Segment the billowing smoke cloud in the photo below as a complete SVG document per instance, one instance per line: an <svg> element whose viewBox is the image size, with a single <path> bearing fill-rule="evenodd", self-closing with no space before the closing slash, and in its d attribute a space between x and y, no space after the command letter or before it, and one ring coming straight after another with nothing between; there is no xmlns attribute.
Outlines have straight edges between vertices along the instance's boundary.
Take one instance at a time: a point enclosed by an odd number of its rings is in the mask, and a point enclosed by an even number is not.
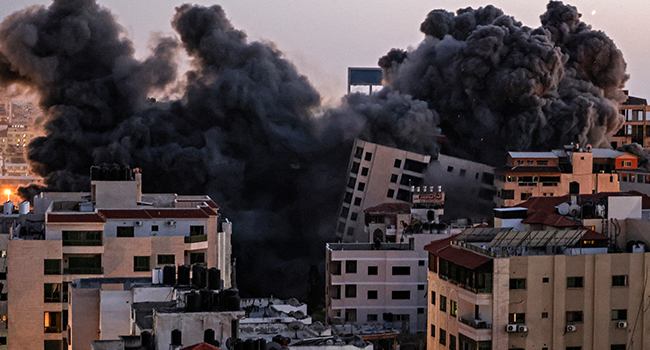
<svg viewBox="0 0 650 350"><path fill-rule="evenodd" d="M609 148L611 135L622 126L623 120L617 112L616 104L624 100L621 89L628 78L623 57L610 38L579 20L580 15L575 7L551 0L541 18L541 27L532 30L491 5L477 10L469 8L458 10L456 14L441 10L431 11L419 29L427 36L417 49L409 52L395 49L378 62L385 71L387 80L393 89L428 103L440 116L440 127L450 141L444 148L448 153L498 166L503 160L505 152L511 150L547 150L577 140L582 144Z"/></svg>
<svg viewBox="0 0 650 350"><path fill-rule="evenodd" d="M530 30L491 6L477 10L465 9L455 14L434 10L422 25L426 40L413 52L394 50L380 60L390 86L371 96L353 94L344 98L342 106L313 116L321 100L306 78L270 44L248 41L244 32L233 28L220 6L207 7L184 5L178 8L171 24L179 36L159 39L148 58L135 60L132 45L109 11L90 0L56 0L48 7L32 7L7 17L0 25L0 83L23 85L38 92L41 106L50 120L44 125L47 135L31 142L28 155L34 171L45 178L48 190L67 191L89 190L89 166L104 163L129 164L143 169L144 191L210 195L220 204L225 215L234 222L234 247L238 260L238 282L246 295L300 296L306 289L308 265L323 262L325 240L332 240L353 139L359 138L422 153L437 154L440 129L449 137L452 154L490 163L498 162L494 156L507 149L546 149L573 140L574 134L598 147L621 125L614 106L626 77L622 57L609 38L579 22L575 8L552 2L540 29ZM193 68L179 79L176 63L180 49L192 59ZM181 82L181 98L149 99L172 89L177 93ZM570 13L556 24L553 11ZM40 190L30 187L24 193Z"/></svg>

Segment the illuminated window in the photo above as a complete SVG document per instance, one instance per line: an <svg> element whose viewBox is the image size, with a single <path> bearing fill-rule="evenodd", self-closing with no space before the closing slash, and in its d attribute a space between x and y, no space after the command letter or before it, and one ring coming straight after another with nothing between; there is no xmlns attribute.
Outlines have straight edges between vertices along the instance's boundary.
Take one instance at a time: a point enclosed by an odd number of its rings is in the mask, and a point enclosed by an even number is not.
<svg viewBox="0 0 650 350"><path fill-rule="evenodd" d="M49 312L45 311L44 314L44 333L61 333L61 312Z"/></svg>
<svg viewBox="0 0 650 350"><path fill-rule="evenodd" d="M509 315L509 319L508 323L517 324L524 324L525 322L525 313L510 313Z"/></svg>

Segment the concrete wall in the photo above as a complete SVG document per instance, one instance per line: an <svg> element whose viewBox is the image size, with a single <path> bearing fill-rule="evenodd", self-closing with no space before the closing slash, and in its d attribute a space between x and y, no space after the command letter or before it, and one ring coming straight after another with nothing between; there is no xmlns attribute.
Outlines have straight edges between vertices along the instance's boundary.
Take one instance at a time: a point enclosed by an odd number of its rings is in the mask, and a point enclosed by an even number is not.
<svg viewBox="0 0 650 350"><path fill-rule="evenodd" d="M101 290L100 293L101 302L100 307L100 325L101 339L107 340L116 339L121 335L126 335L130 334L131 291L115 290L117 291L107 290Z"/></svg>
<svg viewBox="0 0 650 350"><path fill-rule="evenodd" d="M91 345L92 340L101 340L100 319L100 289L71 289L71 299L69 315L70 315L72 350L87 350Z"/></svg>
<svg viewBox="0 0 650 350"><path fill-rule="evenodd" d="M218 312L176 313L162 313L154 311L154 340L156 349L169 349L171 342L171 332L176 329L182 331L182 347L190 346L204 341L204 330L211 329L215 331L215 339L222 344L231 336L231 320L243 316L243 312Z"/></svg>

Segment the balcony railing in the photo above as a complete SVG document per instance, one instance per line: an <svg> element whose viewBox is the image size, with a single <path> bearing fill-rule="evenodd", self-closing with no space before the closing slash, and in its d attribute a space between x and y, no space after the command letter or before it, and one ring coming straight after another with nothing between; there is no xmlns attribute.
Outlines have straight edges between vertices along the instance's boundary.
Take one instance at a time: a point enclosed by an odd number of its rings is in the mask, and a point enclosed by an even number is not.
<svg viewBox="0 0 650 350"><path fill-rule="evenodd" d="M203 234L204 235L197 235L185 236L184 241L186 243L190 243L203 242L208 240L207 235Z"/></svg>
<svg viewBox="0 0 650 350"><path fill-rule="evenodd" d="M62 246L102 246L102 240L100 239L98 240L63 240Z"/></svg>
<svg viewBox="0 0 650 350"><path fill-rule="evenodd" d="M64 273L67 274L81 274L79 275L88 274L103 274L103 269L102 267L98 268L88 267L77 267L73 268L64 268Z"/></svg>
<svg viewBox="0 0 650 350"><path fill-rule="evenodd" d="M492 324L490 324L484 321L480 320L468 319L461 317L460 316L460 321L465 324L475 329L490 329L492 328Z"/></svg>

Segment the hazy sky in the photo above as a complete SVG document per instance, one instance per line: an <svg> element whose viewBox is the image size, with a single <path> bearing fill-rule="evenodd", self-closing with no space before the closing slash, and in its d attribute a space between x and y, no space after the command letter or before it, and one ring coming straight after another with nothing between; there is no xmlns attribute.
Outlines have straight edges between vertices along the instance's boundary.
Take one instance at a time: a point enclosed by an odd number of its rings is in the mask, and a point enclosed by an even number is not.
<svg viewBox="0 0 650 350"><path fill-rule="evenodd" d="M430 10L441 8L452 11L470 6L475 8L492 4L531 28L539 26L539 17L545 10L547 0L500 0L488 2L471 0L466 1L362 0L226 0L218 2L195 1L203 5L220 4L236 27L245 31L251 39L274 42L298 68L301 73L305 74L326 99L338 100L346 91L347 66L376 66L378 58L392 48L407 48L418 44L424 38L418 27ZM650 53L647 37L650 32L648 17L650 2L646 0L577 0L568 3L577 7L583 15L582 20L609 35L623 53L628 66L627 70L631 77L626 86L633 95L650 99L650 88L646 82L650 80L650 69L646 63ZM184 2L175 0L99 0L101 4L112 11L135 43L138 56L145 56L152 32L172 33L170 21L174 13L174 7ZM1 0L0 18L32 4L48 4L52 1Z"/></svg>

